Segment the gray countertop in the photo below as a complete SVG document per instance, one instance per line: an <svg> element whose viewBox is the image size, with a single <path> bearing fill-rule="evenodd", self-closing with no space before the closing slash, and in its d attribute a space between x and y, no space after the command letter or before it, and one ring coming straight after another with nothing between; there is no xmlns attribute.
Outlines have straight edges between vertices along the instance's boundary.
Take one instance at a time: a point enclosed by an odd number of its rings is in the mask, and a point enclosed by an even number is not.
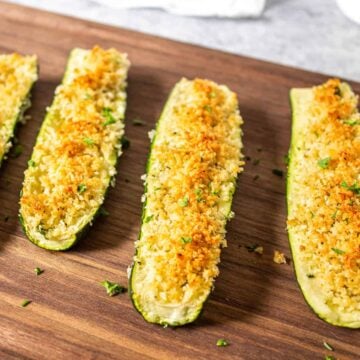
<svg viewBox="0 0 360 360"><path fill-rule="evenodd" d="M163 11L154 9L126 10L118 10L99 5L95 2L90 0L53 0L49 1L33 0L12 0L12 2L108 24L136 30L169 38L257 58L350 79L360 81L360 26L347 19L339 10L334 0L267 0L267 5L264 13L260 19L228 19L184 17L169 14Z"/></svg>

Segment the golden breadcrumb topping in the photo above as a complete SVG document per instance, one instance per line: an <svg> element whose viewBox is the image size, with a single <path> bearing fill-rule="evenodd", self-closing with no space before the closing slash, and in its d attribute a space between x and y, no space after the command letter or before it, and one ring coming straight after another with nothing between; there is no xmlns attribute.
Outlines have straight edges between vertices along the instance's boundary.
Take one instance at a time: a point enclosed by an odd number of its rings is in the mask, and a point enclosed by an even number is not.
<svg viewBox="0 0 360 360"><path fill-rule="evenodd" d="M274 253L273 258L273 262L277 263L278 264L286 264L287 262L286 256L281 252L277 250L275 250Z"/></svg>
<svg viewBox="0 0 360 360"><path fill-rule="evenodd" d="M226 220L234 215L230 210L237 174L242 170L241 151L242 146L240 126L242 122L238 109L237 96L227 88L206 80L197 79L193 81L182 79L176 86L170 97L159 122L153 142L146 180L146 204L140 239L137 244L136 269L134 274L135 292L141 292L144 297L143 301L154 301L162 303L174 303L191 301L209 293L214 279L218 274L218 266L221 246L226 246L225 235ZM137 283L137 278L146 277L143 281Z"/></svg>
<svg viewBox="0 0 360 360"><path fill-rule="evenodd" d="M37 60L36 56L23 56L16 53L7 55L0 55L0 162L10 147L10 140L13 134L14 128L17 122L22 120L23 113L30 105L29 97L31 88L33 84L37 79Z"/></svg>
<svg viewBox="0 0 360 360"><path fill-rule="evenodd" d="M118 52L114 49L104 50L95 46L92 50L74 49L71 54L63 82L56 90L54 101L48 112L38 137L25 177L21 202L21 214L29 231L35 239L41 240L64 241L75 234L83 226L88 223L104 199L105 192L111 179L115 174L116 159L121 152L120 140L124 132L124 118L126 95L125 91L127 70L129 65L126 55Z"/></svg>
<svg viewBox="0 0 360 360"><path fill-rule="evenodd" d="M307 277L314 280L324 296L324 301L329 307L344 310L350 314L360 311L360 153L360 115L357 109L358 99L352 92L348 85L333 78L326 83L313 89L307 114L307 123L302 124L301 134L294 150L293 165L291 192L291 210L289 214L288 225L289 231L296 236L300 262L306 266Z"/></svg>

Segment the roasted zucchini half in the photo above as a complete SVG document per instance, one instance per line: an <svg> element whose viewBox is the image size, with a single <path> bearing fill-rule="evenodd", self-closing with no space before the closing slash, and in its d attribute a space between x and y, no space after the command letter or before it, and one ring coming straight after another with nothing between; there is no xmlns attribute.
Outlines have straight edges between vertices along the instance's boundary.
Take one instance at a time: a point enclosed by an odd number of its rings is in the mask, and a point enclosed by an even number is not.
<svg viewBox="0 0 360 360"><path fill-rule="evenodd" d="M319 317L331 324L344 327L359 328L360 324L360 115L357 109L358 100L348 84L332 79L322 85L313 88L299 89L292 89L290 94L292 109L292 137L289 158L289 167L287 184L288 226L289 237L297 279L306 301Z"/></svg>
<svg viewBox="0 0 360 360"><path fill-rule="evenodd" d="M226 246L225 227L227 220L232 217L231 206L237 176L243 167L242 154L241 129L242 119L239 114L237 96L226 87L207 80L196 79L192 81L183 78L174 88L164 108L152 138L151 149L147 165L142 223L129 281L130 295L135 307L147 321L163 325L178 326L193 322L199 315L214 285L214 279L219 273L218 266L221 248Z"/></svg>
<svg viewBox="0 0 360 360"><path fill-rule="evenodd" d="M38 78L37 65L37 58L35 55L29 56L23 56L15 53L13 54L0 55L0 166L11 145L11 140L14 135L16 125L24 120L23 118L24 112L31 106L30 98L31 88Z"/></svg>
<svg viewBox="0 0 360 360"><path fill-rule="evenodd" d="M52 250L65 250L73 246L92 222L104 200L107 189L114 179L118 157L121 153L121 140L124 133L124 117L126 102L126 79L129 66L127 56L113 49L105 50L95 46L92 50L75 49L71 52L62 84L56 89L55 97L42 125L25 175L20 202L20 220L27 236L35 245Z"/></svg>

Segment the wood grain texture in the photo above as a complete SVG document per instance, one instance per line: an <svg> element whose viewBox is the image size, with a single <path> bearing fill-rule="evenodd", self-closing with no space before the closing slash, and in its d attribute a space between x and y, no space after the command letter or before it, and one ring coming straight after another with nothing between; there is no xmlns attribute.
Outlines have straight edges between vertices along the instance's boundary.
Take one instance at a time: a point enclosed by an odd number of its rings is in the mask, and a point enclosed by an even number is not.
<svg viewBox="0 0 360 360"><path fill-rule="evenodd" d="M335 348L333 355L340 359L354 359L360 353L358 332L329 325L318 319L306 304L296 283L292 266L272 263L273 250L278 249L290 256L285 226L285 180L272 174L272 168L284 169L283 157L288 151L290 132L290 112L287 93L291 87L312 85L324 81L325 77L316 74L166 40L138 33L59 16L0 2L0 52L36 53L39 57L40 78L33 92L32 120L20 128L17 137L26 150L18 159L7 159L0 172L0 359L264 359L322 359L327 352L323 346L324 339ZM127 294L109 298L99 283L105 279L123 284L127 282L126 269L131 262L140 223L142 186L140 177L144 172L149 143L147 132L153 128L171 87L182 77L204 77L226 84L238 93L242 114L245 120L244 133L245 153L253 159L247 162L244 173L240 176L233 206L236 216L228 226L228 246L222 253L221 273L201 319L194 325L173 329L147 324L133 308ZM96 44L128 52L132 65L129 78L126 134L131 141L131 146L120 159L116 187L110 191L105 206L111 216L97 220L87 236L72 251L61 253L51 252L38 248L25 239L17 219L19 194L25 168L46 108L50 104L55 87L60 82L69 51L76 46L88 48ZM244 246L255 243L264 246L264 256L249 253ZM217 338L225 338L232 344L225 348L216 348ZM146 126L134 127L130 120L138 117L146 121ZM27 308L19 307L25 297L33 301ZM35 276L33 269L38 266L46 271L40 276ZM356 92L360 93L360 85L352 83ZM255 159L260 159L258 166L251 163Z"/></svg>

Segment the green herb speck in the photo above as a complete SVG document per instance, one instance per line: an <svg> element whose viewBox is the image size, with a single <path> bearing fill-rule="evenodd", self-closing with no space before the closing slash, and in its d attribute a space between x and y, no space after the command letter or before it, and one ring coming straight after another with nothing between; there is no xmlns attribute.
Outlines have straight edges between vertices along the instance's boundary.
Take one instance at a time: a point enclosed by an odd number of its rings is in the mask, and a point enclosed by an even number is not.
<svg viewBox="0 0 360 360"><path fill-rule="evenodd" d="M77 188L78 193L80 194L84 193L87 189L87 186L84 184L79 184Z"/></svg>
<svg viewBox="0 0 360 360"><path fill-rule="evenodd" d="M345 254L345 251L341 250L337 248L331 248L331 250L333 250L336 254L341 255Z"/></svg>
<svg viewBox="0 0 360 360"><path fill-rule="evenodd" d="M360 187L356 180L353 185L348 185L347 182L343 181L341 184L341 187L345 188L345 189L353 192L354 194L359 195L360 195Z"/></svg>
<svg viewBox="0 0 360 360"><path fill-rule="evenodd" d="M154 217L153 213L152 215L149 215L145 217L144 222L145 223L149 223Z"/></svg>
<svg viewBox="0 0 360 360"><path fill-rule="evenodd" d="M204 106L204 108L208 113L212 113L212 107L211 106L207 104L207 105Z"/></svg>
<svg viewBox="0 0 360 360"><path fill-rule="evenodd" d="M112 124L116 122L116 120L112 114L112 110L110 108L104 107L102 111L102 115L105 119L104 123L103 121L103 126L106 126Z"/></svg>
<svg viewBox="0 0 360 360"><path fill-rule="evenodd" d="M23 152L23 146L21 144L17 144L13 149L11 153L11 156L14 158L16 158L20 156Z"/></svg>
<svg viewBox="0 0 360 360"><path fill-rule="evenodd" d="M354 119L347 119L349 120L344 120L344 124L346 124L350 126L360 125L360 120Z"/></svg>
<svg viewBox="0 0 360 360"><path fill-rule="evenodd" d="M216 343L217 346L220 347L225 347L229 345L229 342L227 340L223 339L218 339Z"/></svg>
<svg viewBox="0 0 360 360"><path fill-rule="evenodd" d="M192 242L192 237L181 237L181 241L183 244L187 244Z"/></svg>
<svg viewBox="0 0 360 360"><path fill-rule="evenodd" d="M83 139L83 142L88 145L90 146L94 145L94 140L90 138L87 137Z"/></svg>
<svg viewBox="0 0 360 360"><path fill-rule="evenodd" d="M331 160L331 158L329 157L325 157L327 158L319 159L317 163L320 168L324 169L328 168L329 164Z"/></svg>
<svg viewBox="0 0 360 360"><path fill-rule="evenodd" d="M28 161L28 166L31 167L35 167L36 165L35 161L31 159L29 160Z"/></svg>
<svg viewBox="0 0 360 360"><path fill-rule="evenodd" d="M189 202L189 199L186 195L185 197L179 200L178 203L179 206L184 207L188 206Z"/></svg>
<svg viewBox="0 0 360 360"><path fill-rule="evenodd" d="M34 271L37 276L42 274L44 271L45 270L43 270L38 267L37 266L34 270Z"/></svg>
<svg viewBox="0 0 360 360"><path fill-rule="evenodd" d="M336 358L334 356L330 355L326 355L324 359L327 360L336 360Z"/></svg>
<svg viewBox="0 0 360 360"><path fill-rule="evenodd" d="M24 300L23 300L22 304L21 302L21 307L26 307L33 301L26 299Z"/></svg>
<svg viewBox="0 0 360 360"><path fill-rule="evenodd" d="M114 296L118 294L126 292L127 289L117 283L113 283L106 280L105 280L101 282L101 285L105 287L106 291L109 296Z"/></svg>

